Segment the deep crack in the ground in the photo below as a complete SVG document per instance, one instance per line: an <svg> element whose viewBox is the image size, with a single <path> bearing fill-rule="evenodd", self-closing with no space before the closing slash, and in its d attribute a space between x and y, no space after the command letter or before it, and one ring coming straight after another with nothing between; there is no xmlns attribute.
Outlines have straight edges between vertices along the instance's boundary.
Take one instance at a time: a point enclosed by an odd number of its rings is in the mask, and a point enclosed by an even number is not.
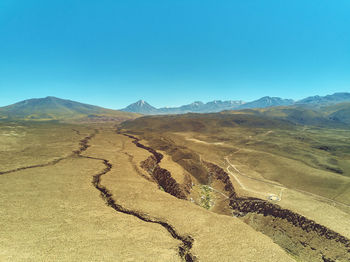
<svg viewBox="0 0 350 262"><path fill-rule="evenodd" d="M133 143L138 147L147 151L152 154L145 160L140 163L140 167L149 173L156 183L166 192L180 199L187 199L186 193L182 186L174 179L170 171L164 168L160 167L160 163L163 158L163 155L152 148L144 145L145 144L140 143L140 139L128 134L123 133L124 136L131 138Z"/></svg>
<svg viewBox="0 0 350 262"><path fill-rule="evenodd" d="M112 164L106 159L87 156L82 155L83 152L87 150L89 146L88 143L98 132L96 128L94 132L80 140L79 143L79 148L67 156L52 160L46 163L22 167L16 169L0 172L0 175L3 175L23 170L42 167L51 166L71 157L78 156L78 157L102 161L106 167L103 171L93 176L92 184L93 184L95 188L99 190L102 198L105 200L106 204L114 209L118 212L134 216L146 222L158 224L164 227L171 235L174 238L181 241L182 243L179 247L179 256L187 262L198 261L198 260L195 256L191 254L190 250L193 244L194 239L190 236L182 236L178 233L176 231L173 226L172 226L166 222L154 219L149 217L145 214L140 213L135 211L129 210L116 203L112 196L110 192L106 187L102 186L100 182L102 176L108 173L112 168ZM80 135L80 131L74 130L78 135ZM160 157L159 161L162 159Z"/></svg>
<svg viewBox="0 0 350 262"><path fill-rule="evenodd" d="M4 175L7 174L12 173L23 170L37 168L42 167L51 166L55 165L63 160L67 159L73 156L79 155L82 151L86 150L86 148L84 148L84 140L89 140L95 136L98 132L98 130L95 130L94 133L91 134L83 139L79 141L80 148L78 150L74 151L68 155L67 156L58 158L53 160L46 163L33 165L29 166L21 167L11 170L0 172L0 175ZM79 135L80 135L80 132L77 130L72 129Z"/></svg>
<svg viewBox="0 0 350 262"><path fill-rule="evenodd" d="M101 177L111 171L113 165L106 159L82 155L82 152L86 151L89 146L88 143L93 136L97 133L97 129L95 134L91 136L86 137L79 142L81 146L79 150L74 152L78 156L84 158L102 161L105 167L102 171L94 175L92 182L95 188L99 190L101 196L104 200L107 205L111 207L118 212L134 216L145 222L153 223L158 224L165 228L169 232L173 238L182 242L182 243L179 247L179 255L184 261L188 262L199 261L190 251L192 247L194 239L190 236L182 236L177 232L173 226L166 222L158 220L154 218L149 217L145 214L131 210L125 208L119 204L115 202L113 198L111 193L105 186L101 185Z"/></svg>
<svg viewBox="0 0 350 262"><path fill-rule="evenodd" d="M3 175L16 172L19 171L29 169L41 167L44 167L57 164L58 163L63 160L68 158L72 156L73 155L67 155L69 156L59 158L48 162L47 163L34 165L22 167L11 170L0 172L0 175Z"/></svg>

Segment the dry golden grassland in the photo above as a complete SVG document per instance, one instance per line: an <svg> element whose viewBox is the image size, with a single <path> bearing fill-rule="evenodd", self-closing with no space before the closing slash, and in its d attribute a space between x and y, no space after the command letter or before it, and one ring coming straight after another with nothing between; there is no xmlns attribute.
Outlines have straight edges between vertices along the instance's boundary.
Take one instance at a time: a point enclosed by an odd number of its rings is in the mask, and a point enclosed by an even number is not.
<svg viewBox="0 0 350 262"><path fill-rule="evenodd" d="M116 133L112 125L85 125L42 123L2 123L0 129L1 160L0 171L0 222L2 230L0 241L0 261L181 261L189 257L201 261L272 261L294 261L291 257L268 237L256 231L237 218L216 214L185 200L178 199L162 191L144 170L140 168L140 162L150 156L149 152L135 146L130 138ZM176 173L180 172L178 179L185 170L176 163L172 163L169 157L162 165ZM179 247L185 247L185 256L180 252ZM186 244L188 239L192 246ZM98 177L98 182L92 183Z"/></svg>
<svg viewBox="0 0 350 262"><path fill-rule="evenodd" d="M334 145L336 138L340 147L346 147L350 138L347 132L332 130L336 135L339 131L338 137L330 137L331 130L317 130L317 134L314 134L315 130L307 130L302 133L283 131L279 134L279 131L260 130L253 132L248 129L227 130L223 133L212 135L191 132L168 134L176 143L185 145L199 154L204 158L215 162L226 169L229 165L225 159L225 155L236 168L236 170L230 166L229 170L234 174L231 178L236 190L242 195L251 196L266 199L271 195L282 195L278 205L293 210L325 225L350 238L350 170L343 167L344 173L340 174L325 170L322 163L329 163L333 158L338 162L348 162L348 152L326 152L322 150L316 149L312 145L296 141L295 137L313 137L318 144L329 145L328 136L332 139ZM218 145L218 141L224 144ZM244 187L238 183L237 179ZM188 139L197 139L198 141Z"/></svg>
<svg viewBox="0 0 350 262"><path fill-rule="evenodd" d="M185 171L191 174L193 186L187 199L212 212L232 216L232 211L229 206L230 199L222 184L212 180L203 166L206 161L217 164L227 173L239 197L262 199L298 214L346 237L350 238L350 132L346 130L293 125L287 122L273 119L258 119L254 116L225 116L218 114L197 115L189 114L181 116L160 116L142 118L123 124L123 130L141 137L146 144L162 153L168 161L170 159L182 166ZM267 215L252 213L233 214L240 216L242 221L268 236L298 261L349 261L348 247L340 245L337 241L328 240L312 232L296 227L285 219Z"/></svg>

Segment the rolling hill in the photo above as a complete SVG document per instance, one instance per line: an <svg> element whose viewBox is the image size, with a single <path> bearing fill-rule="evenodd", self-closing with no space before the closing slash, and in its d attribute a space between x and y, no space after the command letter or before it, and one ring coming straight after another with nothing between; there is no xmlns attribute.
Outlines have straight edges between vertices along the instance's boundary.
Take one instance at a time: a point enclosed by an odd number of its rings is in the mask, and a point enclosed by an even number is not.
<svg viewBox="0 0 350 262"><path fill-rule="evenodd" d="M237 114L221 113L198 114L191 113L190 114L163 116L147 116L123 123L122 127L128 129L139 132L152 131L158 130L161 132L165 132L169 131L174 132L195 132L216 133L222 128L232 128L236 127L255 128L271 127L285 129L293 129L296 125L289 121L282 119L275 119L267 116L246 114L242 113Z"/></svg>
<svg viewBox="0 0 350 262"><path fill-rule="evenodd" d="M43 120L57 120L68 119L91 118L89 119L98 118L132 119L138 115L132 113L117 111L119 110L113 110L91 105L49 96L44 98L38 98L25 100L11 105L0 108L0 119Z"/></svg>
<svg viewBox="0 0 350 262"><path fill-rule="evenodd" d="M346 126L350 124L350 102L346 103L342 103L326 106L321 107L311 108L300 106L279 107L275 107L263 109L252 110L249 112L257 112L262 115L270 117L278 118L287 120L297 124L318 126L329 127L342 127Z"/></svg>
<svg viewBox="0 0 350 262"><path fill-rule="evenodd" d="M327 127L343 127L346 123L329 115L328 113L318 109L307 108L303 107L293 106L287 106L283 107L274 107L254 109L249 109L237 111L227 111L222 113L229 114L246 114L258 116L266 118L270 118L284 120L288 121L295 124L304 125L318 126Z"/></svg>
<svg viewBox="0 0 350 262"><path fill-rule="evenodd" d="M348 103L342 103L331 106L324 108L323 109L323 110L328 112L329 113L329 117L334 120L344 122L342 123L350 124L350 102L346 102Z"/></svg>

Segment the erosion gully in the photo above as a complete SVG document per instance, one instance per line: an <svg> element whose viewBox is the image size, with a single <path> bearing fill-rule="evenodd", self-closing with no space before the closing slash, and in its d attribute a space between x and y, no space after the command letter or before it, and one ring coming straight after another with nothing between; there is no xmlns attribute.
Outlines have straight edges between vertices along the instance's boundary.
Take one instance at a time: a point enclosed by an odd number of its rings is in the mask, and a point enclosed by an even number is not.
<svg viewBox="0 0 350 262"><path fill-rule="evenodd" d="M258 198L243 197L239 197L236 193L227 173L220 167L212 163L203 161L203 164L211 175L222 181L225 185L225 190L229 192L230 198L230 207L235 211L238 216L244 216L250 213L261 214L265 216L282 219L307 233L312 232L321 237L328 240L333 240L342 244L346 251L350 254L350 240L334 231L290 210L281 208L280 206ZM179 247L179 256L186 261L198 261L198 258L191 253L194 240L191 236L181 236L172 225L132 210L127 209L115 202L110 192L105 186L101 185L101 177L112 170L112 164L106 159L82 155L82 153L88 149L90 140L99 132L95 129L93 133L85 137L79 142L80 148L68 156L59 158L46 163L23 167L7 171L0 172L0 175L3 175L23 170L54 165L70 157L76 156L78 157L102 161L105 167L102 171L93 176L92 184L100 193L106 204L118 212L134 216L146 222L158 224L164 227L170 234L174 238L183 242ZM173 178L168 170L160 168L159 164L164 156L152 148L144 145L140 143L140 139L131 135L122 133L131 139L136 146L145 150L151 153L151 157L145 160L143 163L152 162L152 171L153 177L159 185L163 187L165 191L181 199L187 198L178 187L180 187ZM336 261L323 255L322 260L326 262ZM74 130L78 135L80 131Z"/></svg>
<svg viewBox="0 0 350 262"><path fill-rule="evenodd" d="M117 203L113 198L111 193L105 186L101 185L101 180L102 176L106 174L112 170L112 164L106 159L82 155L82 152L86 151L89 146L88 142L97 132L96 130L95 134L86 137L80 141L80 149L74 152L78 156L84 158L97 160L102 161L105 167L102 171L94 175L92 182L95 188L99 190L101 196L104 200L106 204L118 212L134 216L138 218L143 221L160 225L166 229L174 239L181 241L182 243L179 247L179 256L184 260L188 262L199 261L191 252L191 250L194 240L190 235L183 236L178 233L173 226L166 222L152 218L151 218L144 214L131 210L129 210ZM160 162L163 156L155 151L151 152L156 156L158 163Z"/></svg>
<svg viewBox="0 0 350 262"><path fill-rule="evenodd" d="M7 174L12 173L23 170L37 168L55 165L63 160L67 159L73 156L78 155L83 151L84 151L88 148L83 148L82 145L86 142L88 141L96 135L97 131L96 129L93 133L83 139L79 142L80 146L80 147L78 150L74 151L70 154L64 157L58 158L53 160L46 163L33 165L29 166L22 167L11 170L0 172L0 175L4 175ZM73 131L77 133L77 135L80 135L80 132L77 130L73 129Z"/></svg>
<svg viewBox="0 0 350 262"><path fill-rule="evenodd" d="M303 231L305 235L312 233L322 239L323 245L330 245L335 243L340 243L341 247L341 250L337 247L338 254L332 258L328 257L310 243L312 243L312 237L309 243L302 241L292 234L287 237L293 238L295 242L299 242L310 254L314 252L320 252L321 258L320 256L321 261L328 262L333 262L338 261L339 255L342 256L341 261L348 261L350 250L350 240L342 235L299 214L287 209L285 209L276 204L258 198L246 197L239 197L235 192L232 183L229 179L229 175L220 167L212 163L204 162L209 172L215 174L220 180L225 181L225 189L230 189L231 192L230 197L230 206L237 217L244 217L248 214L257 214L262 215L265 217L271 217L276 219L280 219L286 223L290 224L294 227ZM330 241L326 244L325 241ZM289 252L291 250L285 249Z"/></svg>
<svg viewBox="0 0 350 262"><path fill-rule="evenodd" d="M62 161L71 157L77 157L102 161L105 167L102 171L94 175L93 178L92 183L95 188L100 191L100 195L107 205L114 209L115 211L134 216L138 218L143 221L150 223L158 224L165 228L170 234L173 238L182 242L179 248L179 255L184 261L189 262L199 261L191 252L191 250L194 240L191 236L183 236L178 233L173 226L166 222L149 217L145 214L131 210L125 208L116 202L113 198L111 193L105 186L101 185L101 180L102 176L110 172L113 166L110 162L106 159L83 155L81 154L85 151L90 147L89 141L98 134L98 130L96 128L94 132L79 141L79 148L67 156L56 159L46 163L22 167L15 169L7 171L0 172L0 175L3 175L23 170L36 168L50 166L54 165ZM157 164L160 162L163 156L150 148L146 148L157 158ZM81 133L77 130L72 130L79 135Z"/></svg>
<svg viewBox="0 0 350 262"><path fill-rule="evenodd" d="M266 217L270 217L280 219L302 230L306 234L311 232L325 240L330 241L334 241L341 244L343 252L350 253L350 240L336 232L305 217L290 210L282 208L278 205L258 198L246 197L239 197L236 193L228 174L220 167L215 164L209 162L203 161L203 165L208 171L208 175L211 176L220 181L225 185L225 190L229 193L230 205L236 216L243 217L248 214L260 214ZM140 139L129 134L124 133L122 134L132 139L134 144L138 147L148 151L153 155L141 163L141 167L147 170L144 165L146 161L151 162L153 161L153 168L150 170L157 183L162 186L165 191L181 199L186 199L186 196L177 193L176 185L171 176L170 172L166 170L162 172L162 177L166 176L170 183L164 184L161 178L157 178L158 165L164 156L152 148L144 145L140 143ZM322 261L327 262L334 262L338 258L329 258L320 251ZM308 244L309 243L300 242L305 248L309 248L312 252L317 250ZM289 237L294 237L289 235Z"/></svg>

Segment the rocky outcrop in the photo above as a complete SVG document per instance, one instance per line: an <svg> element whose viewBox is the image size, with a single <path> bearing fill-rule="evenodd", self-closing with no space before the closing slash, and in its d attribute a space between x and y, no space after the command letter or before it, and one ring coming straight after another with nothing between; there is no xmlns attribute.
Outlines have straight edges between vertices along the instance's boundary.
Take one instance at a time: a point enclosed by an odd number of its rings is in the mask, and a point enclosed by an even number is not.
<svg viewBox="0 0 350 262"><path fill-rule="evenodd" d="M220 167L212 163L204 162L204 164L208 170L209 174L212 178L222 182L225 186L225 190L230 192L229 205L232 209L235 215L241 218L247 223L257 230L269 236L280 245L289 252L293 253L304 261L324 261L328 262L335 261L349 261L350 255L350 240L338 233L305 217L290 210L282 208L278 205L258 198L246 197L239 197L236 193L228 174ZM281 235L277 232L282 231L284 236L281 240ZM292 245L287 243L293 243Z"/></svg>
<svg viewBox="0 0 350 262"><path fill-rule="evenodd" d="M145 160L140 163L141 167L149 173L155 180L158 184L160 186L164 189L164 191L180 199L186 199L186 195L184 191L182 189L179 183L172 177L170 172L166 169L162 168L158 165L157 160L154 155L151 155Z"/></svg>
<svg viewBox="0 0 350 262"><path fill-rule="evenodd" d="M350 247L350 240L336 232L309 219L290 210L282 208L279 205L273 204L263 200L254 198L234 198L230 200L230 205L233 209L243 213L253 213L262 214L265 216L272 216L278 218L284 219L295 226L298 227L307 232L314 232L318 235L324 237L329 240L334 240L343 244L348 248Z"/></svg>
<svg viewBox="0 0 350 262"><path fill-rule="evenodd" d="M123 134L126 136L133 139L133 143L138 147L146 150L152 154L155 158L156 159L156 163L159 164L163 157L163 155L152 148L144 145L139 142L140 141L137 137L127 134Z"/></svg>
<svg viewBox="0 0 350 262"><path fill-rule="evenodd" d="M184 181L182 185L181 186L182 189L185 193L187 195L191 193L192 185L192 180L190 175L186 173L184 176Z"/></svg>
<svg viewBox="0 0 350 262"><path fill-rule="evenodd" d="M219 181L223 183L225 191L227 191L230 198L234 198L237 196L232 183L230 179L228 174L221 168L218 166L214 164L209 162L203 161L204 166L207 168L209 177L210 177L210 180L214 179Z"/></svg>

